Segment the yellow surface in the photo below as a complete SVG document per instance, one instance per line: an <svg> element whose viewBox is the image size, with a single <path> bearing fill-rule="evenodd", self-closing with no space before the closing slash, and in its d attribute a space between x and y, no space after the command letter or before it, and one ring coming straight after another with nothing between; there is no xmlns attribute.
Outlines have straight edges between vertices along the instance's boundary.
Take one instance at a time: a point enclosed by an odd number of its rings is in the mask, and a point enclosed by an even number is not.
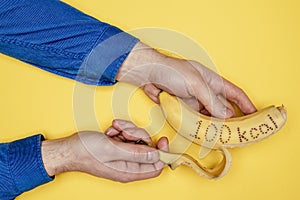
<svg viewBox="0 0 300 200"><path fill-rule="evenodd" d="M300 160L299 153L299 106L300 64L299 60L300 44L299 14L300 5L298 0L247 0L243 1L235 0L222 1L198 0L175 1L165 0L140 1L136 0L118 1L85 1L67 0L70 4L97 18L128 30L143 27L160 27L175 30L192 38L204 47L213 59L222 75L239 85L249 94L257 107L262 108L271 104L284 104L288 111L288 122L281 132L260 143L239 149L230 150L233 156L233 165L229 174L219 181L210 181L200 177L188 168L181 167L175 171L166 168L160 177L150 180L126 184L121 184L79 173L68 173L56 177L55 181L22 195L18 199L27 200L74 199L140 199L147 200L167 198L176 200L183 199L191 200L202 199L228 199L232 200L239 199L247 200L258 199L299 199ZM0 141L8 141L41 132L49 139L56 138L71 134L76 129L73 112L73 97L74 81L50 74L0 54L1 71L0 75L1 107ZM102 129L107 128L112 118L112 112L110 108L113 87L100 87L96 89L95 102L96 113ZM140 90L132 98L134 105L130 104L130 111L136 123L147 124L149 120L148 111L153 105ZM167 125L160 133L162 134L172 131Z"/></svg>

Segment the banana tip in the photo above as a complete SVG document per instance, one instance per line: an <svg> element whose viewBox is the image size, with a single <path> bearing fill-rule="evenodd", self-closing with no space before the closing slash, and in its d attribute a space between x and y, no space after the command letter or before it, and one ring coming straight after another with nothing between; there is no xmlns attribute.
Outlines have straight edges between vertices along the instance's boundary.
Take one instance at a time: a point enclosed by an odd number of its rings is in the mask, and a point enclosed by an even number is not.
<svg viewBox="0 0 300 200"><path fill-rule="evenodd" d="M277 108L280 112L285 120L287 119L287 112L284 106L285 105L280 105L282 106L278 106Z"/></svg>

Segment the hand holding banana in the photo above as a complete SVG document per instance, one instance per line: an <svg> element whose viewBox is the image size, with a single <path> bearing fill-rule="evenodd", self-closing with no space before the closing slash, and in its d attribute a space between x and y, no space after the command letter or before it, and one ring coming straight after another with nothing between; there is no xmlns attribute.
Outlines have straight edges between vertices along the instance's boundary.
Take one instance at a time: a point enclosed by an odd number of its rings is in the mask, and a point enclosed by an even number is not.
<svg viewBox="0 0 300 200"><path fill-rule="evenodd" d="M286 121L287 115L283 106L277 107L271 106L251 114L244 116L235 118L225 119L224 120L212 117L208 117L193 110L182 101L171 95L163 91L160 95L160 104L167 121L176 132L188 140L209 149L216 149L223 154L223 159L221 163L210 170L202 166L194 159L189 156L184 154L175 158L171 159L174 155L167 153L161 153L161 160L171 165L173 170L181 164L185 164L193 169L198 173L203 176L210 179L218 179L225 175L229 170L231 163L231 157L229 153L225 148L232 148L252 144L260 141L272 135L282 128Z"/></svg>

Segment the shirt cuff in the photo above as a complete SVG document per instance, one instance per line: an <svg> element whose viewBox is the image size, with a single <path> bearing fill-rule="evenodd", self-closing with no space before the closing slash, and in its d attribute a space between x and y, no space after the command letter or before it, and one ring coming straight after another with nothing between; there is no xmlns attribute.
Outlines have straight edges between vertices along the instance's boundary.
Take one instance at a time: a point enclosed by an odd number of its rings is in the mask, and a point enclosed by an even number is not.
<svg viewBox="0 0 300 200"><path fill-rule="evenodd" d="M76 80L87 84L98 85L112 85L116 82L115 78L118 71L122 64L125 60L134 46L139 42L139 39L113 26L108 26L107 28L96 43L95 47L89 54L85 59L80 68L77 75Z"/></svg>
<svg viewBox="0 0 300 200"><path fill-rule="evenodd" d="M36 135L23 139L19 140L9 143L8 154L9 152L8 160L10 163L11 175L14 180L15 185L21 194L22 193L30 190L38 186L46 183L52 181L55 177L49 177L46 171L42 160L41 147L41 142L45 138L41 135Z"/></svg>

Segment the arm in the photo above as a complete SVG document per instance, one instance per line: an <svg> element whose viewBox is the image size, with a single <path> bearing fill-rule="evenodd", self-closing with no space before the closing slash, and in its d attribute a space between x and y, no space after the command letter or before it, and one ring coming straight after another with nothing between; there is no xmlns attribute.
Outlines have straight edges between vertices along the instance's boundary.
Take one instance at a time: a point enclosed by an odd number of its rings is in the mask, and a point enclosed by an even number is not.
<svg viewBox="0 0 300 200"><path fill-rule="evenodd" d="M159 161L159 156L156 149L148 146L135 144L136 141L142 139L148 143L152 143L151 139L147 133L142 129L137 128L135 125L127 121L115 120L106 133L106 135L99 133L88 131L79 132L65 138L43 141L42 135L37 135L9 143L4 144L0 144L0 200L6 200L13 199L17 196L38 186L46 183L54 179L54 176L64 172L74 171L78 171L90 174L99 177L121 182L126 182L133 181L155 177L160 174L164 164ZM162 138L158 141L157 148L168 152L168 142L166 138Z"/></svg>
<svg viewBox="0 0 300 200"><path fill-rule="evenodd" d="M99 21L83 13L60 1L38 0L27 0L13 1L5 0L4 4L0 6L1 27L0 32L0 51L48 71L63 76L88 84L101 85L113 85L117 80L127 82L143 88L149 97L158 103L157 96L161 89L180 97L196 110L206 114L211 114L218 117L234 117L234 111L230 103L236 103L241 110L246 114L257 111L245 93L239 88L197 62L178 59L163 55L146 45L139 43L137 39L115 27ZM33 9L35 14L28 15Z"/></svg>
<svg viewBox="0 0 300 200"><path fill-rule="evenodd" d="M61 1L55 0L2 0L0 6L0 52L55 74L76 80L87 84L100 85L111 85L115 83L115 76L119 68L132 48L138 41L138 39L122 31L118 28L102 22L77 10Z"/></svg>

